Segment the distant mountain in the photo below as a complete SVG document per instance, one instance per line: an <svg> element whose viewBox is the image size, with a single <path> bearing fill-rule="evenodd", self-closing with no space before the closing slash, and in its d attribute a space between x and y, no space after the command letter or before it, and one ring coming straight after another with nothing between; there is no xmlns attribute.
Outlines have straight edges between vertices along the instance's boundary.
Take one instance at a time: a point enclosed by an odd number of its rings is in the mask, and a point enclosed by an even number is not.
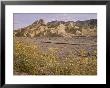
<svg viewBox="0 0 110 88"><path fill-rule="evenodd" d="M52 21L47 23L42 19L40 19L36 21L30 25L26 27L18 29L19 30L14 30L14 36L19 37L32 37L30 38L41 36L53 37L56 36L66 37L81 36L96 36L97 32L97 21L96 19L92 19L83 21L75 21L77 22L71 21L66 21L68 22L62 21Z"/></svg>

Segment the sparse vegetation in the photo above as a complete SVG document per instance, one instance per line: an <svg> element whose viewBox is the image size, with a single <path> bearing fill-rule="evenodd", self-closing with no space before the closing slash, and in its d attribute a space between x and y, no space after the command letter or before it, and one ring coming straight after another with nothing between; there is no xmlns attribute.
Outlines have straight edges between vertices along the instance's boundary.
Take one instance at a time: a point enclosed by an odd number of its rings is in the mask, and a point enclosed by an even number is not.
<svg viewBox="0 0 110 88"><path fill-rule="evenodd" d="M70 21L64 22L66 21L53 21L45 23L46 22L42 19L40 19L36 21L32 24L26 27L20 29L16 31L13 32L15 33L14 36L19 37L32 37L47 36L53 37L57 36L60 37L58 36L66 37L64 36L68 37L72 36L70 37L74 36L70 34L73 34L77 36L80 34L81 35L85 35L85 36L89 35L93 36L96 35L97 19L93 19L82 21L75 21L77 22ZM52 30L53 32L50 31ZM69 33L70 35L67 34Z"/></svg>
<svg viewBox="0 0 110 88"><path fill-rule="evenodd" d="M26 73L28 75L96 75L97 73L97 63L96 56L92 58L86 57L78 57L76 58L71 55L68 56L64 58L63 59L55 56L55 53L59 51L59 49L57 48L48 48L48 53L43 53L38 45L33 44L25 41L22 41L14 40L14 74L19 74ZM81 53L81 55L85 55L87 52L83 50L79 53ZM92 52L95 54L96 54L96 51Z"/></svg>
<svg viewBox="0 0 110 88"><path fill-rule="evenodd" d="M13 62L14 66L14 75L97 75L97 29L97 19L93 19L82 21L75 21L77 22L69 21L57 21L46 22L42 19L39 19L34 22L26 27L18 29L19 30L14 30L14 55L13 53L14 58Z"/></svg>

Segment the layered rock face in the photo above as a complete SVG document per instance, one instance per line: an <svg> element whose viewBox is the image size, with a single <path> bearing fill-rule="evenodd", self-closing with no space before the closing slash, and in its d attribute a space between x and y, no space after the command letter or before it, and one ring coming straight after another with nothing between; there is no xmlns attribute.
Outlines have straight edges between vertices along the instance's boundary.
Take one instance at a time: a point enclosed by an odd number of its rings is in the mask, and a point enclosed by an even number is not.
<svg viewBox="0 0 110 88"><path fill-rule="evenodd" d="M69 21L68 22L62 21L57 21L47 22L47 23L42 19L36 21L30 25L26 27L15 30L14 31L14 36L21 37L30 37L32 38L41 36L52 37L66 37L81 36L96 36L97 34L97 21L96 19L92 19L83 21L75 21L77 22Z"/></svg>

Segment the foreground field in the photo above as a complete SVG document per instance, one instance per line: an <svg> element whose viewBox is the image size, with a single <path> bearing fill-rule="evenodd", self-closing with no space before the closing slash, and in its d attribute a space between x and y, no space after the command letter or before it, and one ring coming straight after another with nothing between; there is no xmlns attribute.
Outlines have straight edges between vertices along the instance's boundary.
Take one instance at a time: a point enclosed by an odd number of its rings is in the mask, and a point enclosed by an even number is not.
<svg viewBox="0 0 110 88"><path fill-rule="evenodd" d="M97 51L96 46L97 48L96 41L96 37L75 37L70 39L66 38L58 37L48 38L44 38L38 37L40 38L35 39L20 37L14 37L14 75L96 75L97 73Z"/></svg>

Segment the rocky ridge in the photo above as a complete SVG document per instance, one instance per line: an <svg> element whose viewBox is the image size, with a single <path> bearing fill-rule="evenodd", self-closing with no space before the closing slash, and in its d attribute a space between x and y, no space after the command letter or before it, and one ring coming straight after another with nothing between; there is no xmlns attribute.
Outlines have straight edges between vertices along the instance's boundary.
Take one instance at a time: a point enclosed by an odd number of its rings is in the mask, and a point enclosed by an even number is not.
<svg viewBox="0 0 110 88"><path fill-rule="evenodd" d="M30 37L32 38L40 36L53 37L67 37L82 36L96 36L97 32L97 21L96 19L92 19L83 21L75 21L77 22L71 21L66 21L68 22L62 21L56 21L58 20L49 22L46 23L43 19L40 19L34 22L30 25L26 27L15 30L14 31L14 36L19 37Z"/></svg>

